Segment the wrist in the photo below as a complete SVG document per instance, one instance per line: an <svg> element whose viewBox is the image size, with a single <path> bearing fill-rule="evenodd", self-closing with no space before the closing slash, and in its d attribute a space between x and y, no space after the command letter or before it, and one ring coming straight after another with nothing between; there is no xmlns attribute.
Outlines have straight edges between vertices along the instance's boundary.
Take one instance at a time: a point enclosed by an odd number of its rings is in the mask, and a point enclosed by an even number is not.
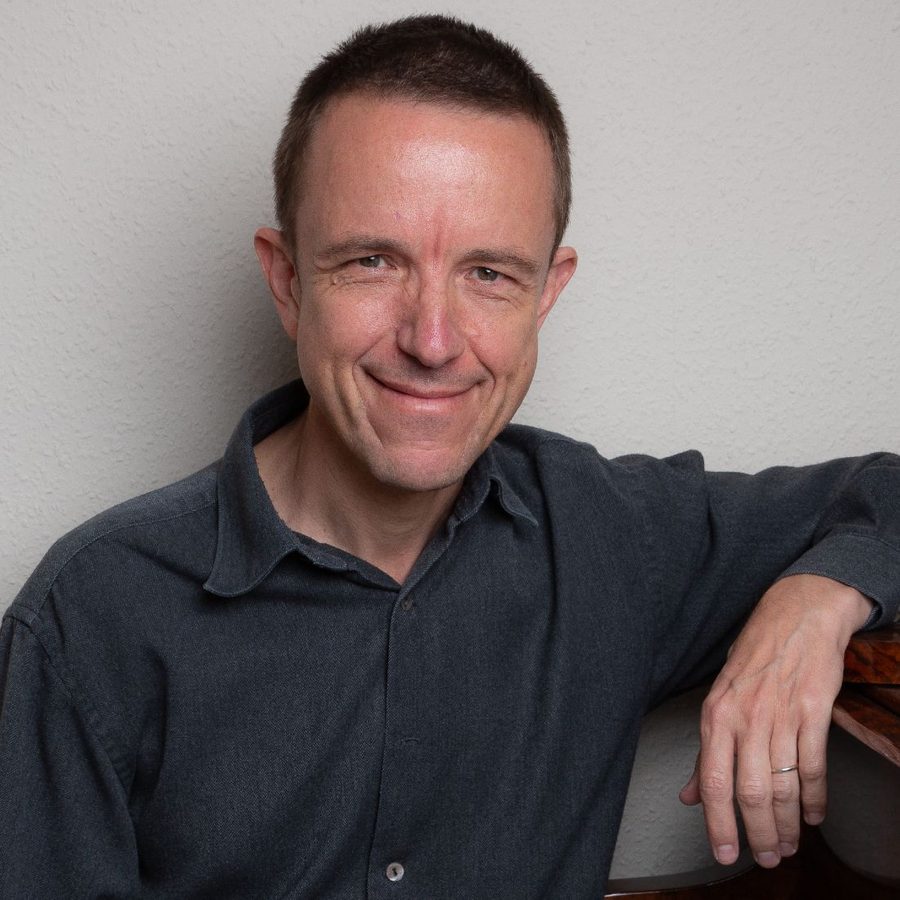
<svg viewBox="0 0 900 900"><path fill-rule="evenodd" d="M842 639L847 643L854 633L863 627L870 617L874 604L870 598L854 587L824 576L808 574L786 576L779 583L791 591L807 597L811 608L828 615L828 620L838 628Z"/></svg>

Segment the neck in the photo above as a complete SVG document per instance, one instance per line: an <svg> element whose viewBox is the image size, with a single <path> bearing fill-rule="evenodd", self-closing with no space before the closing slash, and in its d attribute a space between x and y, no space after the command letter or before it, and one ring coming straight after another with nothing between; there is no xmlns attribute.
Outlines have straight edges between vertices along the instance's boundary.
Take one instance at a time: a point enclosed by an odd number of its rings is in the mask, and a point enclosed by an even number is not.
<svg viewBox="0 0 900 900"><path fill-rule="evenodd" d="M460 490L461 483L431 491L414 491L380 483L343 449L318 439L313 429L306 428L307 418L305 414L271 434L254 447L259 472L271 500L280 517L291 529L351 553L384 571L399 583L403 583L427 543L446 518Z"/></svg>

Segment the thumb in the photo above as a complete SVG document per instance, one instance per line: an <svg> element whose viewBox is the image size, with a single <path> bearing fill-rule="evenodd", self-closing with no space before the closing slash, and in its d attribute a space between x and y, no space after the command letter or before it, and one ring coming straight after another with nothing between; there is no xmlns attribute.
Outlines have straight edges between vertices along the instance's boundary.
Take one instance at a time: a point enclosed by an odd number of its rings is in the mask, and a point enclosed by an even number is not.
<svg viewBox="0 0 900 900"><path fill-rule="evenodd" d="M700 801L699 780L699 768L700 758L699 752L695 762L694 769L688 781L679 793L679 798L682 803L689 806L697 805Z"/></svg>

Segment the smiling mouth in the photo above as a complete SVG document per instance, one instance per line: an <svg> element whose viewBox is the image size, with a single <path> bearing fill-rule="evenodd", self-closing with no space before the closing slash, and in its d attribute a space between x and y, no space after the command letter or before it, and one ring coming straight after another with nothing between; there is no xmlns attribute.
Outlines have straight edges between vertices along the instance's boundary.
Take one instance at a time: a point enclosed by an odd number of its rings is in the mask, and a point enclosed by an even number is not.
<svg viewBox="0 0 900 900"><path fill-rule="evenodd" d="M475 385L469 384L463 386L457 385L438 385L410 384L383 377L377 377L369 371L368 376L383 388L397 394L424 401L434 401L447 400L459 397L468 392Z"/></svg>

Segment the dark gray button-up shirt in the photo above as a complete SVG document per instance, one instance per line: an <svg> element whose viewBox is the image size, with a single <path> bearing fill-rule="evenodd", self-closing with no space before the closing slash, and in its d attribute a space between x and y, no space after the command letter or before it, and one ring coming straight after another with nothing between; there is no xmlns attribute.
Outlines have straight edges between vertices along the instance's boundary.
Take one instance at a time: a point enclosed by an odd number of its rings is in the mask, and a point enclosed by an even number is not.
<svg viewBox="0 0 900 900"><path fill-rule="evenodd" d="M780 573L813 571L857 586L879 605L872 625L892 619L900 596L900 466L887 455L746 475L705 473L700 455L604 460L591 446L519 425L507 428L470 471L454 509L403 585L356 557L293 532L277 517L258 475L251 445L299 413L307 399L296 382L261 400L244 416L221 462L169 487L130 501L87 522L53 547L4 617L0 640L0 893L3 898L414 898L418 900L598 898L603 892L643 712L654 703L713 674L751 605Z"/></svg>

